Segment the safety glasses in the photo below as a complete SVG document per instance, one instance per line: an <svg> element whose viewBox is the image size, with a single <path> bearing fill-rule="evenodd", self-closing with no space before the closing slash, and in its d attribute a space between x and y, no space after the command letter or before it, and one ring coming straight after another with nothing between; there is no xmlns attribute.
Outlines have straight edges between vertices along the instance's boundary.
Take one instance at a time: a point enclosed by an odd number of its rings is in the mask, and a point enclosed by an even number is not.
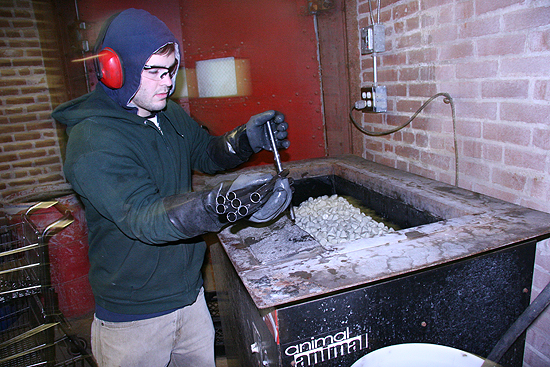
<svg viewBox="0 0 550 367"><path fill-rule="evenodd" d="M169 67L150 65L146 65L143 67L143 71L142 75L147 78L158 81L162 80L165 76L169 75L171 79L175 74L177 70L178 62L177 64L177 60L174 64Z"/></svg>

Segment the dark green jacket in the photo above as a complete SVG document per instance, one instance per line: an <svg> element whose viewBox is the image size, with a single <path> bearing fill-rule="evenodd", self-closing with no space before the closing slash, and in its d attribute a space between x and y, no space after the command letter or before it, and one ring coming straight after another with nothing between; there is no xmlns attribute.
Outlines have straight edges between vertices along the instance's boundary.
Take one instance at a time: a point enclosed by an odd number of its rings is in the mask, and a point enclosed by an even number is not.
<svg viewBox="0 0 550 367"><path fill-rule="evenodd" d="M164 311L188 305L194 301L202 284L201 270L206 244L199 238L189 238L170 223L161 198L191 191L192 169L212 174L221 168L209 158L206 147L212 138L175 103L169 100L166 110L157 115L162 132L151 122L124 109L107 96L101 87L93 92L61 106L52 114L56 120L66 125L69 138L64 169L65 175L85 205L89 235L90 281L97 304L110 311L127 314L144 314Z"/></svg>

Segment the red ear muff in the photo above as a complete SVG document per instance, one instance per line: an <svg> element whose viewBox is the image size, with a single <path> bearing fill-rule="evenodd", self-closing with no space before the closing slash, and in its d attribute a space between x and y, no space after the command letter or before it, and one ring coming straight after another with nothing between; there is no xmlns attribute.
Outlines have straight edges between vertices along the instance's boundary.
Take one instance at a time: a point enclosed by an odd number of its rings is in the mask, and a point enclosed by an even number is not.
<svg viewBox="0 0 550 367"><path fill-rule="evenodd" d="M123 68L122 61L116 52L110 48L105 48L98 53L98 65L99 63L98 77L104 85L112 89L118 89L122 87L124 82Z"/></svg>

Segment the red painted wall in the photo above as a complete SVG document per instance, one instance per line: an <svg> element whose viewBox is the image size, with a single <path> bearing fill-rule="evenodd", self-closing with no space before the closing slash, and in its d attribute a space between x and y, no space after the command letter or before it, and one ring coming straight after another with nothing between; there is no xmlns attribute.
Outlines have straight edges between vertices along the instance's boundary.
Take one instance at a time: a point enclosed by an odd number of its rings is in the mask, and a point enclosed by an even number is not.
<svg viewBox="0 0 550 367"><path fill-rule="evenodd" d="M181 42L184 55L185 68L195 68L195 61L224 57L246 58L250 63L251 94L242 97L220 98L195 98L180 101L197 121L209 128L212 134L219 135L239 125L246 123L251 116L269 109L275 109L284 113L289 124L290 148L280 153L283 161L325 156L325 143L316 34L313 15L307 13L307 2L302 0L208 0L169 0L155 3L145 0L118 0L106 1L78 0L80 18L90 27L86 33L92 47L103 22L112 14L130 7L145 9L163 20ZM273 153L261 151L249 164L262 164L273 163ZM91 84L95 83L95 75L90 73ZM94 67L90 61L90 71Z"/></svg>
<svg viewBox="0 0 550 367"><path fill-rule="evenodd" d="M180 1L185 64L187 68L194 68L196 61L225 57L245 58L250 61L251 94L244 97L218 98L190 98L189 105L191 115L206 126L216 135L247 122L250 116L272 108L285 114L289 127L290 148L280 153L283 161L325 156L325 146L316 37L313 16L306 12L307 1L298 0L222 0L200 1ZM263 152L254 157L253 164L273 163L273 153Z"/></svg>

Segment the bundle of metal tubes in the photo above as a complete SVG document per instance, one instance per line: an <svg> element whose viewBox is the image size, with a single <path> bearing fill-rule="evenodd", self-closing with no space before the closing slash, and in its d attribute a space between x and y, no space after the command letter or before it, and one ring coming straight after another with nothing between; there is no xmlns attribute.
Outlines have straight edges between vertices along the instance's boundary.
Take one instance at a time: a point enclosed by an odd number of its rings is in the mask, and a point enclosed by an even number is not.
<svg viewBox="0 0 550 367"><path fill-rule="evenodd" d="M225 192L225 189L220 190L216 198L216 212L220 215L224 215L229 222L234 222L247 216L250 211L252 206L261 207L269 198L270 194L273 190L277 179L285 177L288 175L289 171L286 169L276 175L269 181L262 185L252 189L249 187Z"/></svg>

